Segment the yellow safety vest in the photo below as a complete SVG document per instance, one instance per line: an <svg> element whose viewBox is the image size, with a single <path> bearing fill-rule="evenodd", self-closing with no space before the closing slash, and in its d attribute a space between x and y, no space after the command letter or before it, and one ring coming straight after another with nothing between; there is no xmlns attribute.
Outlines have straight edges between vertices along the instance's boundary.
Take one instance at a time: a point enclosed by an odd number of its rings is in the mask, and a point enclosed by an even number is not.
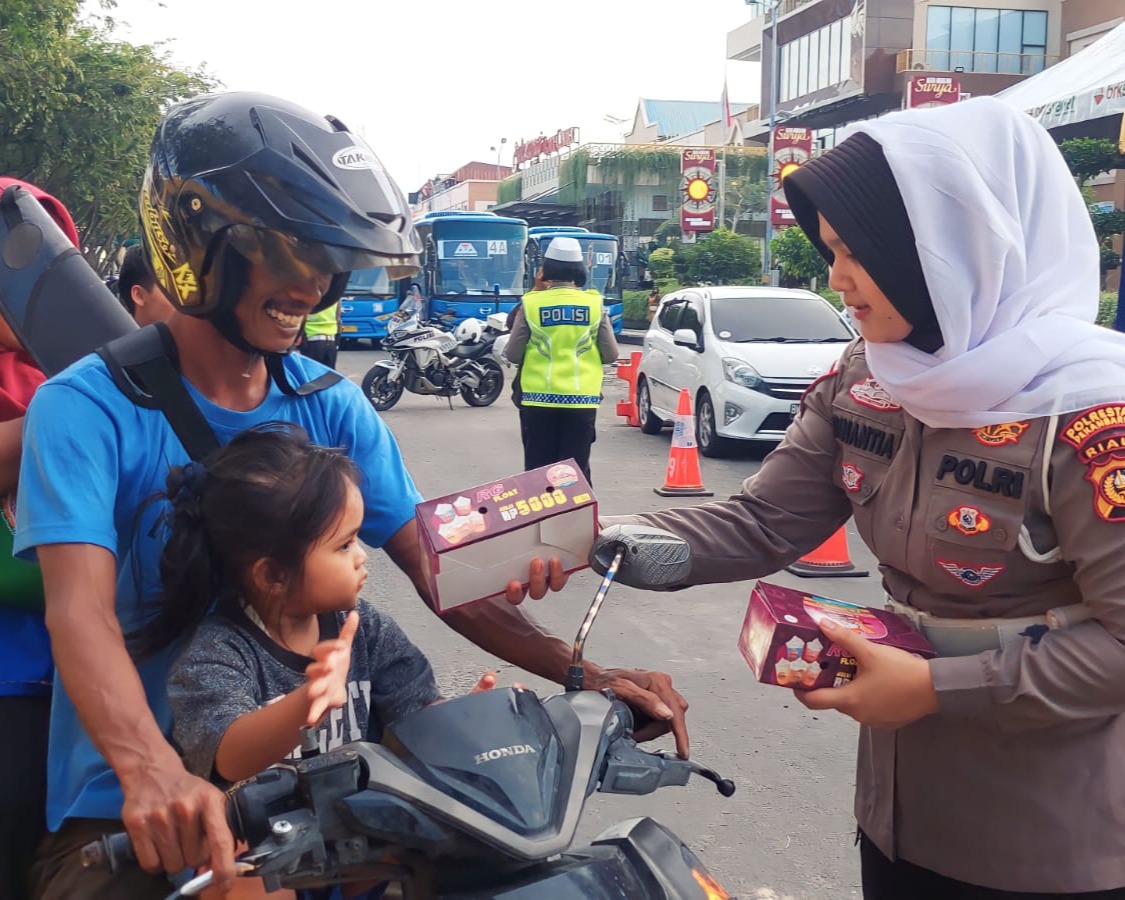
<svg viewBox="0 0 1125 900"><path fill-rule="evenodd" d="M531 333L520 371L523 406L582 408L596 407L600 404L603 376L602 362L597 347L597 336L603 312L603 301L598 291L561 287L556 287L524 294L523 311Z"/></svg>
<svg viewBox="0 0 1125 900"><path fill-rule="evenodd" d="M304 331L307 336L318 335L336 335L338 330L337 315L337 303L319 312L309 315L306 320Z"/></svg>

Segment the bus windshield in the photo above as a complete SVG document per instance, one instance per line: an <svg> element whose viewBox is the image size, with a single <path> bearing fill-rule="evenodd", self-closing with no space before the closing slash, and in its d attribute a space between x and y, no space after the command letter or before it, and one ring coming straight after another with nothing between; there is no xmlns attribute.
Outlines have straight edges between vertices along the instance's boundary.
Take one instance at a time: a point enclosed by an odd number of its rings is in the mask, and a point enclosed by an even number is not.
<svg viewBox="0 0 1125 900"><path fill-rule="evenodd" d="M588 277L587 287L596 289L605 299L615 299L620 297L620 286L617 279L617 263L618 249L616 241L603 239L583 239L581 235L574 235L582 246Z"/></svg>
<svg viewBox="0 0 1125 900"><path fill-rule="evenodd" d="M522 226L483 219L479 221L434 222L434 243L436 251L435 288L437 296L467 294L492 293L494 284L499 284L500 294L522 294L524 254L526 231Z"/></svg>
<svg viewBox="0 0 1125 900"><path fill-rule="evenodd" d="M352 294L364 294L390 298L395 293L385 268L379 267L370 269L356 270L350 274L345 293Z"/></svg>

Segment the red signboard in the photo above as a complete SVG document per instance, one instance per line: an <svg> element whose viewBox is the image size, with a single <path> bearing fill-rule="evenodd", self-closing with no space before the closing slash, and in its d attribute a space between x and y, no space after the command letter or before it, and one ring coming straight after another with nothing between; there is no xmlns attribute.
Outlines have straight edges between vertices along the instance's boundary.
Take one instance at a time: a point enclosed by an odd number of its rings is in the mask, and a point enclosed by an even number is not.
<svg viewBox="0 0 1125 900"><path fill-rule="evenodd" d="M783 178L810 159L812 147L812 131L807 128L781 126L774 129L772 138L773 152L773 171L769 173L773 181L770 202L771 226L794 225L795 219L786 201L782 186Z"/></svg>
<svg viewBox="0 0 1125 900"><path fill-rule="evenodd" d="M905 105L907 109L939 106L958 102L961 94L960 80L956 77L917 75L909 79L905 98Z"/></svg>
<svg viewBox="0 0 1125 900"><path fill-rule="evenodd" d="M715 187L716 157L714 149L706 148L683 149L681 156L681 229L684 233L709 232L714 229L716 191Z"/></svg>
<svg viewBox="0 0 1125 900"><path fill-rule="evenodd" d="M514 165L519 165L524 162L535 160L542 156L558 152L578 142L578 128L572 127L565 129L561 129L552 136L541 136L527 141L523 141L516 145L514 152Z"/></svg>

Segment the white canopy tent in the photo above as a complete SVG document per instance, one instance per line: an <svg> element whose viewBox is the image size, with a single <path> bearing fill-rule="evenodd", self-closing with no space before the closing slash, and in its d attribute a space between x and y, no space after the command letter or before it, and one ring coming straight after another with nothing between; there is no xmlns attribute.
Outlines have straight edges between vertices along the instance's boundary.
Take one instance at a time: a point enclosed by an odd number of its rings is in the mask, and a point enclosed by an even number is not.
<svg viewBox="0 0 1125 900"><path fill-rule="evenodd" d="M1125 23L1122 23L1095 42L1069 58L997 94L997 98L1027 112L1047 129L1125 113Z"/></svg>

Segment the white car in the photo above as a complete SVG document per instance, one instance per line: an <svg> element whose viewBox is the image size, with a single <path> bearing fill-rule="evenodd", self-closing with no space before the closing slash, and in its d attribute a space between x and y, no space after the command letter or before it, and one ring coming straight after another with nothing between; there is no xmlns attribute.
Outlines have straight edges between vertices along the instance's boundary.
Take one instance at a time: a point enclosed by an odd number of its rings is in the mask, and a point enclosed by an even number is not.
<svg viewBox="0 0 1125 900"><path fill-rule="evenodd" d="M803 392L841 356L845 345L856 337L847 320L824 299L809 291L783 288L726 286L684 289L664 297L645 336L635 396L642 431L653 435L674 419L681 389L686 387L692 395L698 448L706 456L718 456L730 448L732 440L779 442L797 412Z"/></svg>

